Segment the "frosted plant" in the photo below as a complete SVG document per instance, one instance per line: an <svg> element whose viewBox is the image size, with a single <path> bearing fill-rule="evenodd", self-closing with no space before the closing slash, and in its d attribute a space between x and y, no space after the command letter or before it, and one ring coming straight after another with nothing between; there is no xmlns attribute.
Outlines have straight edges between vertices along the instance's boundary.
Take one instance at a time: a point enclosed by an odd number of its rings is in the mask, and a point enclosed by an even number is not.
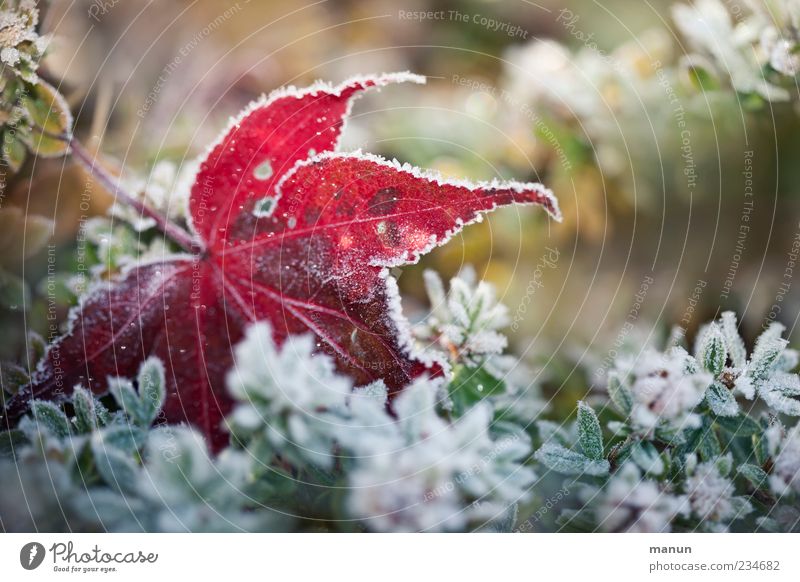
<svg viewBox="0 0 800 582"><path fill-rule="evenodd" d="M672 9L675 24L698 55L689 55L685 63L702 74L720 78L728 78L733 89L744 94L755 94L769 101L787 101L790 97L790 92L782 86L780 77L795 77L798 63L795 49L798 45L797 28L800 5L796 0L779 0L775 1L755 0L748 2L749 13L740 9L735 18L721 0L696 0L689 4L675 4Z"/></svg>
<svg viewBox="0 0 800 582"><path fill-rule="evenodd" d="M311 355L315 347L309 337L292 337L277 349L266 324L254 325L236 351L236 365L229 375L229 386L238 403L229 419L235 438L245 443L253 455L270 464L276 456L326 484L342 483L351 488L346 510L371 529L398 531L432 529L460 529L497 518L518 501L526 499L534 473L521 464L530 453L530 443L523 431L505 423L502 436L492 433L492 406L488 401L474 406L453 422L442 417L437 387L423 378L405 389L392 403L396 418L388 415L386 388L380 383L352 390L352 381L334 372L332 359L323 354Z"/></svg>
<svg viewBox="0 0 800 582"><path fill-rule="evenodd" d="M310 336L291 336L280 349L275 347L270 327L264 322L250 327L245 340L236 348L236 363L228 377L228 386L233 397L240 401L230 418L230 423L237 437L245 438L256 432L262 434L274 451L296 462L310 462L330 469L334 462L333 447L336 434L345 412L346 402L352 388L352 380L335 372L333 360L326 356L313 357L314 343Z"/></svg>
<svg viewBox="0 0 800 582"><path fill-rule="evenodd" d="M794 531L800 523L796 502L798 489L796 477L800 464L800 448L797 427L786 432L776 415L797 415L797 354L781 337L784 327L774 322L759 336L749 356L733 313L725 312L719 320L700 327L692 354L676 344L662 352L646 347L639 356L626 352L618 358L607 377L608 404L602 412L617 417L606 422L606 435L593 408L584 402L578 402L576 423L559 424L546 421L536 422L541 444L534 457L550 471L574 477L585 485L582 508L564 510L559 521L565 528L585 530L632 528L627 519L641 512L638 497L655 499L666 493L683 498L686 505L667 504L674 511L660 511L638 520L638 528L649 531L675 530L686 531ZM743 411L736 397L754 399L764 413L751 415ZM620 500L623 489L638 481L631 502Z"/></svg>
<svg viewBox="0 0 800 582"><path fill-rule="evenodd" d="M525 364L511 355L503 354L508 342L501 330L510 323L507 307L497 301L495 288L486 281L477 282L474 269L467 265L458 275L452 278L447 291L441 278L436 272L429 270L424 273L425 285L431 307L429 316L414 328L414 334L425 349L438 349L451 362L454 377L448 388L450 400L443 404L457 415L477 401L491 396L497 407L506 410L508 415L529 421L546 407L541 399L538 386L530 381L535 375Z"/></svg>
<svg viewBox="0 0 800 582"><path fill-rule="evenodd" d="M474 269L468 267L452 278L447 293L439 274L429 269L424 274L425 284L431 303L431 313L429 319L417 331L420 338L436 340L442 348L456 357L473 365L480 365L487 357L501 353L507 345L507 338L498 331L510 323L508 309L497 301L494 287L485 281L477 282Z"/></svg>
<svg viewBox="0 0 800 582"><path fill-rule="evenodd" d="M57 90L39 78L37 70L50 38L38 34L39 12L35 0L7 0L0 7L0 143L2 151L2 164L14 173L20 170L29 150L41 156L60 156L67 152L67 142L53 135L67 135L71 132L72 120L68 106Z"/></svg>
<svg viewBox="0 0 800 582"><path fill-rule="evenodd" d="M787 431L779 424L773 425L767 432L767 445L774 460L769 482L771 488L775 494L781 497L800 493L800 422L792 428Z"/></svg>
<svg viewBox="0 0 800 582"><path fill-rule="evenodd" d="M749 359L742 339L738 334L735 314L726 311L719 320L700 329L693 356L677 345L662 353L647 348L640 357L626 355L617 362L608 379L608 394L616 407L630 418L632 427L639 429L661 429L671 432L685 428L697 428L700 410L695 410L703 398L715 415L734 418L741 412L734 393L753 399L757 394L764 403L776 412L793 415L800 415L800 401L792 398L800 393L800 379L790 372L797 364L797 351L787 348L787 341L779 337L784 329L781 324L773 323L759 337Z"/></svg>
<svg viewBox="0 0 800 582"><path fill-rule="evenodd" d="M34 82L38 79L36 73L39 61L46 49L49 39L45 36L40 36L35 30L39 20L39 13L35 0L9 0L3 2L3 6L0 10L0 61L3 67L3 76L9 73L16 75L28 82Z"/></svg>
<svg viewBox="0 0 800 582"><path fill-rule="evenodd" d="M520 464L530 455L530 441L521 430L510 430L492 439L492 411L488 403L478 404L453 423L446 423L436 412L435 394L425 382L417 382L405 390L396 400L397 428L401 436L399 449L386 451L362 460L350 478L351 490L349 505L354 515L361 517L371 529L386 531L418 531L461 530L500 518L511 507L528 499L535 476L531 469Z"/></svg>
<svg viewBox="0 0 800 582"><path fill-rule="evenodd" d="M700 521L703 528L710 531L727 531L729 522L747 515L753 508L745 497L735 496L735 486L729 477L733 464L733 458L731 454L718 457L712 461L698 464L697 457L694 453L686 457L685 469L687 476L685 487L685 492L692 512Z"/></svg>
<svg viewBox="0 0 800 582"><path fill-rule="evenodd" d="M36 528L81 531L230 531L269 530L285 524L285 520L255 503L248 490L253 472L250 457L239 450L225 450L215 458L211 456L202 437L187 428L166 425L153 429L165 398L164 371L160 361L151 358L142 365L136 384L126 379L115 379L111 390L118 409L111 413L94 395L79 387L74 390L71 403L74 416L70 418L58 407L48 402L34 402L32 417L24 418L17 430L0 434L0 454L0 474L6 487L0 499L0 510L4 528L14 531L29 531Z"/></svg>
<svg viewBox="0 0 800 582"><path fill-rule="evenodd" d="M649 350L633 360L628 359L618 363L609 380L610 385L619 383L627 393L623 398L630 398L630 416L632 425L645 435L650 434L660 427L670 430L698 426L700 418L692 411L703 400L706 390L713 380L711 374L700 369L682 348L676 347L665 353Z"/></svg>
<svg viewBox="0 0 800 582"><path fill-rule="evenodd" d="M671 523L678 516L687 513L686 497L668 492L657 482L644 478L638 468L630 462L622 467L609 482L605 489L600 495L595 512L596 521L602 531L615 532L671 532Z"/></svg>

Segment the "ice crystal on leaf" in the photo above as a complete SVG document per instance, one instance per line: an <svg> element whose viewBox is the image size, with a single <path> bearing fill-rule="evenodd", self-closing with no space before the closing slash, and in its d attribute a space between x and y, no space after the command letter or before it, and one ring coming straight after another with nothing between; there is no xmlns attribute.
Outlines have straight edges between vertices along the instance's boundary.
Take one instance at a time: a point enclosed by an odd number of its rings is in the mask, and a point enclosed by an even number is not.
<svg viewBox="0 0 800 582"><path fill-rule="evenodd" d="M315 351L327 353L357 385L382 380L392 396L421 375L442 375L442 363L415 355L400 311L396 285L387 268L414 262L485 212L513 203L541 204L555 219L561 218L553 195L541 185L497 181L475 184L443 179L435 174L366 154L335 152L352 100L365 89L403 81L422 82L422 77L404 73L352 79L337 87L320 82L304 90L285 88L248 106L201 160L189 197L189 224L197 239L194 256L178 255L127 267L116 280L100 282L73 313L71 330L52 347L29 387L18 393L6 411L13 419L24 412L32 398L51 398L59 394L55 387L82 384L97 394L106 390L108 375L131 375L146 356L156 355L166 363L168 388L165 415L170 422L188 420L212 440L215 450L227 441L221 420L231 410L231 400L224 388L225 376L234 359L230 348L241 340L245 328L254 321L268 320L276 342L301 332L313 334ZM252 211L267 197L276 202L268 217Z"/></svg>
<svg viewBox="0 0 800 582"><path fill-rule="evenodd" d="M39 19L39 12L34 0L10 0L4 3L0 15L0 62L3 66L3 74L7 69L29 82L37 81L36 71L38 63L46 48L49 38L39 36L36 30Z"/></svg>

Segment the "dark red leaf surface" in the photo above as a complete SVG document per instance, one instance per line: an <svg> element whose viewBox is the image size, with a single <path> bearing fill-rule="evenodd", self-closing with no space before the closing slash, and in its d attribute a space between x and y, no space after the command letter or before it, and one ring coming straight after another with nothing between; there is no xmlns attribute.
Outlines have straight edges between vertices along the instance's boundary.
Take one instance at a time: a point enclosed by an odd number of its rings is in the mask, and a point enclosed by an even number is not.
<svg viewBox="0 0 800 582"><path fill-rule="evenodd" d="M10 401L6 415L13 419L23 413L30 399L66 396L78 382L102 394L110 376L134 377L143 358L157 354L166 364L168 387L166 421L187 421L201 429L218 449L228 439L220 423L231 407L224 385L225 374L233 363L232 350L251 321L269 320L278 343L289 334L314 333L320 350L334 356L340 369L361 385L382 378L393 394L421 374L439 375L444 371L436 361L423 361L413 350L401 315L396 285L387 268L413 262L485 212L515 202L542 205L554 219L560 217L554 197L540 185L509 182L470 184L443 180L432 174L360 153L346 154L334 152L353 98L366 88L420 78L405 74L356 79L336 88L320 84L305 90L282 90L248 108L208 153L199 170L190 198L191 223L201 247L196 256L179 256L129 269L118 280L98 285L73 313L71 330L50 348L31 385Z"/></svg>

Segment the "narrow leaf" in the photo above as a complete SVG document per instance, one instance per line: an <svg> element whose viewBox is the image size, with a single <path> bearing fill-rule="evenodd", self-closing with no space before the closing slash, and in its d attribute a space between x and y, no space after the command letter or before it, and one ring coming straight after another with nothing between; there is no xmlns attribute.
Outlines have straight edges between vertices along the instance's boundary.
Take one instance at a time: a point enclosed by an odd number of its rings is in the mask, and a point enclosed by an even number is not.
<svg viewBox="0 0 800 582"><path fill-rule="evenodd" d="M587 457L594 460L598 460L603 458L603 438L601 428L597 417L591 407L580 401L578 405L577 419L578 425L579 442L584 453Z"/></svg>
<svg viewBox="0 0 800 582"><path fill-rule="evenodd" d="M616 371L610 371L608 377L608 391L610 399L619 411L627 417L631 412L633 405L633 395L630 389L622 380Z"/></svg>
<svg viewBox="0 0 800 582"><path fill-rule="evenodd" d="M602 476L608 474L610 466L606 460L593 460L581 454L552 443L545 443L535 454L535 458L541 462L550 469L559 473L567 475L576 475L585 474L595 476Z"/></svg>

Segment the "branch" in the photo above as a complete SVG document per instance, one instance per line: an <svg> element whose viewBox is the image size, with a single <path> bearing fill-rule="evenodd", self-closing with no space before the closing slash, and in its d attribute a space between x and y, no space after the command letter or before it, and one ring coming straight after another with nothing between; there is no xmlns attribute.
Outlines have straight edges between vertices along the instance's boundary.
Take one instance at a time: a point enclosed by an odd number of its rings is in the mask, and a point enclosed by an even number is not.
<svg viewBox="0 0 800 582"><path fill-rule="evenodd" d="M101 165L97 161L97 156L89 153L81 143L71 137L68 141L73 156L106 190L141 214L154 220L158 229L166 236L174 241L184 250L190 253L196 252L200 244L192 235L172 222L166 217L134 197L123 189L117 178L113 176Z"/></svg>

